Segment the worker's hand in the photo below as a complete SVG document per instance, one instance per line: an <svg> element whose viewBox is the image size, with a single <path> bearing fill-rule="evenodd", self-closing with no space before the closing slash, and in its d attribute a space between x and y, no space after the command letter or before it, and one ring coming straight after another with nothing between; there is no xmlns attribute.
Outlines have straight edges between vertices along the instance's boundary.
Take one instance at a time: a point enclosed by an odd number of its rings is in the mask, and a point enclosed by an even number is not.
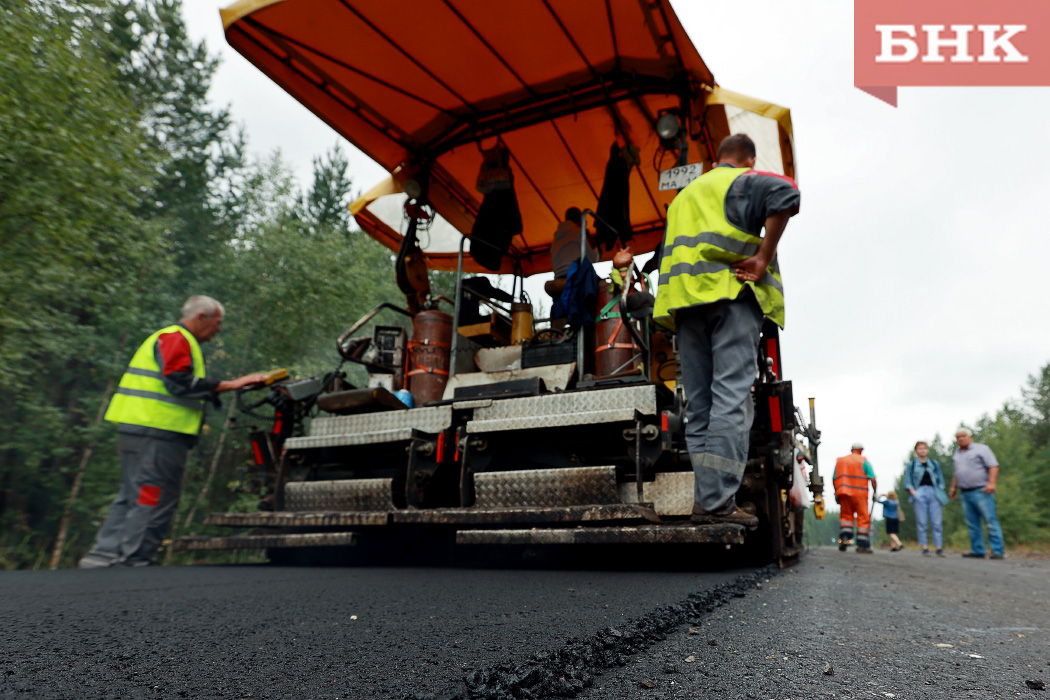
<svg viewBox="0 0 1050 700"><path fill-rule="evenodd" d="M915 489L908 489L909 493L914 497L916 492Z"/></svg>
<svg viewBox="0 0 1050 700"><path fill-rule="evenodd" d="M254 374L245 375L235 380L239 388L253 384L265 383L267 377L266 373L252 373Z"/></svg>
<svg viewBox="0 0 1050 700"><path fill-rule="evenodd" d="M246 375L233 380L222 380L215 389L216 393L221 393L226 391L237 390L249 385L265 383L266 373L254 373Z"/></svg>
<svg viewBox="0 0 1050 700"><path fill-rule="evenodd" d="M955 500L956 491L956 487L953 485L949 490L948 495L951 500Z"/></svg>
<svg viewBox="0 0 1050 700"><path fill-rule="evenodd" d="M997 488L996 484L992 482L988 482L983 488L984 492L990 494L994 494Z"/></svg>
<svg viewBox="0 0 1050 700"><path fill-rule="evenodd" d="M767 269L769 265L769 260L763 259L756 255L730 265L739 281L759 282L767 273Z"/></svg>

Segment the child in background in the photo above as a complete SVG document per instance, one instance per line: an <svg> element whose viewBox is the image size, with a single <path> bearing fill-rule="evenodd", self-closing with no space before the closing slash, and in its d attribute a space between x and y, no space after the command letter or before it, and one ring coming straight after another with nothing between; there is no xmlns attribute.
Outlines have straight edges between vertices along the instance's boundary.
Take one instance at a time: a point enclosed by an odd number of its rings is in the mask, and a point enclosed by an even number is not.
<svg viewBox="0 0 1050 700"><path fill-rule="evenodd" d="M877 500L883 507L883 518L885 522L887 535L892 541L894 546L889 550L892 552L900 551L903 547L903 543L898 536L900 519L903 520L903 513L899 508L898 498L896 492L891 491Z"/></svg>

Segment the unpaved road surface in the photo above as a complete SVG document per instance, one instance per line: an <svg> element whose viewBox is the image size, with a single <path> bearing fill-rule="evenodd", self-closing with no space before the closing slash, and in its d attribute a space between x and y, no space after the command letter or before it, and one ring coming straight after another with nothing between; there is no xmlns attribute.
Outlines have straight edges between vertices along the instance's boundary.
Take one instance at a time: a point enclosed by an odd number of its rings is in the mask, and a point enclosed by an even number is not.
<svg viewBox="0 0 1050 700"><path fill-rule="evenodd" d="M714 573L370 568L292 569L260 566L0 573L0 698L548 698L873 698L1050 698L1025 684L1050 683L1050 562L1009 558L1004 561L923 558L913 551L864 555L817 548L788 571L747 569Z"/></svg>

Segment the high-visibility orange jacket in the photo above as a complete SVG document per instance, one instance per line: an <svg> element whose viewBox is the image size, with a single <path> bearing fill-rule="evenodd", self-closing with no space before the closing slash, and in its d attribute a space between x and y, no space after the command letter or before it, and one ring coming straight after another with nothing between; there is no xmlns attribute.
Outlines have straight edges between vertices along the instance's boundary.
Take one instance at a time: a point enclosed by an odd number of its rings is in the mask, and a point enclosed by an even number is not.
<svg viewBox="0 0 1050 700"><path fill-rule="evenodd" d="M868 490L868 483L869 477L864 467L866 460L862 454L851 454L837 459L833 479L836 496L847 495L866 499Z"/></svg>

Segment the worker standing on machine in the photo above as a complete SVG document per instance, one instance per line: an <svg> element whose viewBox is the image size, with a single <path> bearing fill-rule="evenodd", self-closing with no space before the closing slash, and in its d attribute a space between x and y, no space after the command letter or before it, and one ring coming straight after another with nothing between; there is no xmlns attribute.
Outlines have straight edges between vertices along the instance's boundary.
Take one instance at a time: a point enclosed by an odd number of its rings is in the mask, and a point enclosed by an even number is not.
<svg viewBox="0 0 1050 700"><path fill-rule="evenodd" d="M737 507L735 497L745 471L754 412L751 390L757 371L757 353L763 316L784 327L783 289L776 257L777 245L791 216L799 211L800 194L793 179L752 169L756 160L755 144L746 134L735 134L721 141L717 166L682 189L669 207L654 320L677 332L682 376L687 401L685 437L695 477L695 495L692 518L695 523L726 522L757 527L757 517Z"/></svg>
<svg viewBox="0 0 1050 700"><path fill-rule="evenodd" d="M149 565L169 529L181 492L183 472L189 448L195 444L203 422L205 400L217 401L215 394L266 381L266 374L249 374L233 380L207 379L200 343L208 342L221 331L224 309L219 302L209 296L192 296L182 305L180 322L162 329L149 336L134 355L118 386L105 415L106 420L118 423L118 443L122 475L121 487L91 551L79 561L80 568Z"/></svg>
<svg viewBox="0 0 1050 700"><path fill-rule="evenodd" d="M840 536L838 542L840 551L845 551L853 539L854 523L856 524L856 541L858 553L872 553L870 536L871 516L868 500L868 480L872 483L872 506L877 492L877 483L874 471L867 459L862 455L863 445L856 441L851 448L851 454L837 459L833 477L836 501L840 504Z"/></svg>

